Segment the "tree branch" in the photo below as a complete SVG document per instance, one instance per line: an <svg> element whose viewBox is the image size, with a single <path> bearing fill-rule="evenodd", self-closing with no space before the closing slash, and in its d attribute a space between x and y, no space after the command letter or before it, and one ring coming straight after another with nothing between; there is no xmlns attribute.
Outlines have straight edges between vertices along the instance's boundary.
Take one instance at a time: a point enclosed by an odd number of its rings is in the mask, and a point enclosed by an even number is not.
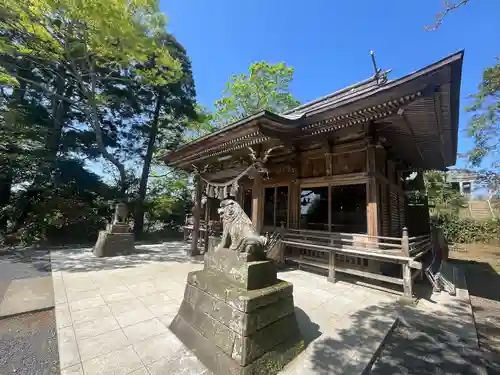
<svg viewBox="0 0 500 375"><path fill-rule="evenodd" d="M436 17L436 20L434 24L426 26L425 29L428 31L433 31L439 28L444 20L450 12L451 12L467 4L470 0L459 0L455 2L450 3L449 0L443 0L443 11L437 13L435 19Z"/></svg>
<svg viewBox="0 0 500 375"><path fill-rule="evenodd" d="M73 105L77 106L81 104L73 100L62 95L60 95L54 92L50 89L46 87L45 87L37 82L24 77L19 76L16 74L12 74L12 76L18 79L26 82L34 86L39 88L51 96L53 96L61 100L63 100L72 105Z"/></svg>

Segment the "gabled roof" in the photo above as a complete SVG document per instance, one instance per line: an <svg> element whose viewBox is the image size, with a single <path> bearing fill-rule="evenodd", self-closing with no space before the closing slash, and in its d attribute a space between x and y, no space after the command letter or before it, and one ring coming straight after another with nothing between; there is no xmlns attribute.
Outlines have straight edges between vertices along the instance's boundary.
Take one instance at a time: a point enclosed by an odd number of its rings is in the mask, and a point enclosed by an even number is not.
<svg viewBox="0 0 500 375"><path fill-rule="evenodd" d="M308 139L323 137L331 132L369 122L384 121L384 127L379 131L401 155L417 167L442 169L455 163L457 146L460 83L463 58L463 50L408 75L395 80L386 80L388 72L380 73L370 78L323 97L299 106L280 115L267 111L260 112L233 123L210 134L188 143L162 157L169 164L185 168L191 168L191 164L253 145L263 143L273 139L283 143L296 139ZM403 142L416 143L413 148ZM393 126L386 126L388 122Z"/></svg>

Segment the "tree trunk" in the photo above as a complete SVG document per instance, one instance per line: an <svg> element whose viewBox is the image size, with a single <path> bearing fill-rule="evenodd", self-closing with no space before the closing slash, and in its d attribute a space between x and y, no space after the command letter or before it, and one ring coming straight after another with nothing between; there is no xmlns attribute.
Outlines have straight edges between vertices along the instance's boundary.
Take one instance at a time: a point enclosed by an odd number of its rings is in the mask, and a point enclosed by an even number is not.
<svg viewBox="0 0 500 375"><path fill-rule="evenodd" d="M61 66L58 70L58 73L56 81L56 94L53 98L52 119L52 128L48 135L46 145L49 155L49 162L52 171L59 150L61 145L61 139L64 126L69 110L69 102L61 98L71 98L73 94L73 87L71 84L67 85L65 66Z"/></svg>
<svg viewBox="0 0 500 375"><path fill-rule="evenodd" d="M10 203L12 183L13 178L12 177L12 170L9 169L5 175L0 178L0 209L6 206ZM7 229L7 225L8 219L6 215L0 215L0 233L5 233Z"/></svg>
<svg viewBox="0 0 500 375"><path fill-rule="evenodd" d="M113 164L118 170L120 177L119 185L120 187L120 197L125 197L127 186L127 179L125 167L118 159L108 152L104 143L102 131L99 118L96 95L97 91L97 83L96 74L94 70L93 62L90 62L90 67L91 87L90 91L85 89L85 86L79 77L81 90L82 90L89 101L91 109L87 113L90 118L90 122L95 134L98 148L102 156Z"/></svg>
<svg viewBox="0 0 500 375"><path fill-rule="evenodd" d="M146 196L148 179L149 175L154 148L158 132L160 112L162 104L162 93L158 92L156 104L149 134L147 149L142 170L136 206L134 213L134 233L137 239L143 234L144 228L144 201Z"/></svg>

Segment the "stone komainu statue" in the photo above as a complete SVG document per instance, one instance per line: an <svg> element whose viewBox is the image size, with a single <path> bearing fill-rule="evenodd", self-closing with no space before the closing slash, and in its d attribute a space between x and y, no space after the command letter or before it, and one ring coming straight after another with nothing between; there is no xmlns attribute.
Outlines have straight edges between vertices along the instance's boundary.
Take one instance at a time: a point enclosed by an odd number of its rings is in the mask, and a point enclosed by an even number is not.
<svg viewBox="0 0 500 375"><path fill-rule="evenodd" d="M245 213L239 204L233 200L229 199L221 200L219 212L223 226L222 238L218 248L228 248L235 251L253 254L265 253L265 247L267 242L267 238L258 234L255 230L250 219Z"/></svg>
<svg viewBox="0 0 500 375"><path fill-rule="evenodd" d="M115 210L113 218L113 224L123 224L127 223L128 212L127 205L124 203L119 203L115 205Z"/></svg>

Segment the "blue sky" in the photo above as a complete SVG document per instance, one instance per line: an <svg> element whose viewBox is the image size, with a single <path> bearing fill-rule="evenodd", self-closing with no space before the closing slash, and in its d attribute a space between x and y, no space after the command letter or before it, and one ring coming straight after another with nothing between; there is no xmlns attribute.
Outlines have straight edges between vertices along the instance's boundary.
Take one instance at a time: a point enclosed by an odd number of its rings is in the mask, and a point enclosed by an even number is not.
<svg viewBox="0 0 500 375"><path fill-rule="evenodd" d="M298 1L292 0L256 0L252 1L224 0L161 0L161 10L169 16L168 30L184 45L192 62L198 101L209 107L220 97L226 83L231 75L246 72L250 64L256 61L285 62L296 69L291 92L303 103L369 77L373 74L369 51L374 49L379 68L392 69L391 78L395 78L409 73L461 49L465 49L464 67L462 76L460 125L462 130L469 119L464 109L468 102L467 96L475 92L484 68L495 64L495 57L499 55L500 25L500 0L471 0L469 4L450 14L436 32L425 31L424 26L432 23L436 12L440 10L441 0L359 0L355 1L323 0ZM472 144L460 131L459 152L465 152Z"/></svg>

